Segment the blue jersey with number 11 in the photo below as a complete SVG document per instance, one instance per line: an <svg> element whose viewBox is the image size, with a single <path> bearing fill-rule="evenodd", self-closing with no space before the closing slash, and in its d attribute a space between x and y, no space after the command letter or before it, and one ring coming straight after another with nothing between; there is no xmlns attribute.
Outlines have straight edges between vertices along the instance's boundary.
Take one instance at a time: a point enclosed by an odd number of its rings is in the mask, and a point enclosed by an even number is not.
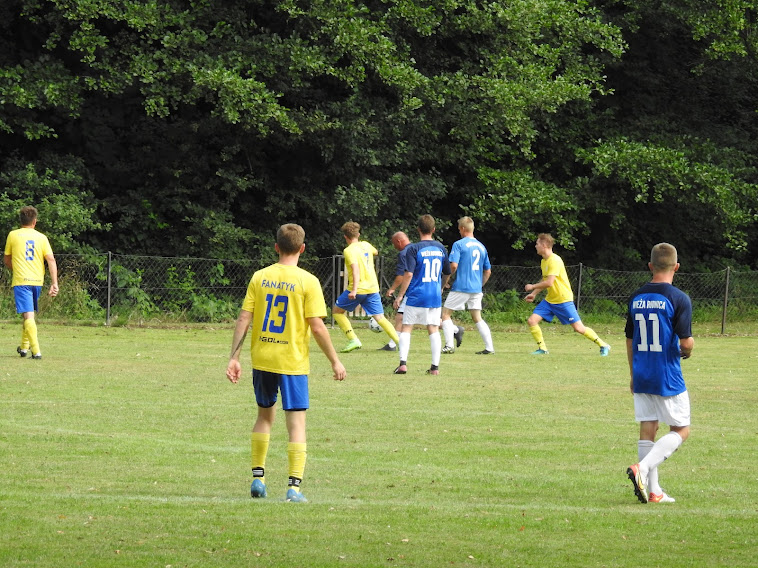
<svg viewBox="0 0 758 568"><path fill-rule="evenodd" d="M635 393L644 393L665 396L672 396L683 393L686 389L681 369L679 339L691 337L691 322L692 310L690 298L682 291L668 283L648 283L636 291L630 299L625 330L626 337L632 340L633 355L632 364L633 389Z"/></svg>
<svg viewBox="0 0 758 568"><path fill-rule="evenodd" d="M404 250L405 258L405 271L413 273L411 282L406 292L407 305L412 307L433 308L441 307L442 274L450 274L450 269L447 252L443 244L433 240L424 240L407 245Z"/></svg>

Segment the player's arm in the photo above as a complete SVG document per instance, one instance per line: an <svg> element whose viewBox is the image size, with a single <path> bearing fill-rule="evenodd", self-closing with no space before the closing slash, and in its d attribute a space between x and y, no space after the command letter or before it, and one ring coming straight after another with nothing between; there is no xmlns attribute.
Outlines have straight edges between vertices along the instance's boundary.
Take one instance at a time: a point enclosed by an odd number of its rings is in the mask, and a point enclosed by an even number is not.
<svg viewBox="0 0 758 568"><path fill-rule="evenodd" d="M392 297L397 289L402 285L403 275L397 275L388 289L386 293L386 297Z"/></svg>
<svg viewBox="0 0 758 568"><path fill-rule="evenodd" d="M230 357L227 368L226 373L227 378L233 383L237 383L241 375L240 353L253 317L253 313L245 310L240 310L240 312L235 326Z"/></svg>
<svg viewBox="0 0 758 568"><path fill-rule="evenodd" d="M688 337L686 338L680 338L680 353L682 358L686 359L690 357L692 353L694 346L694 337Z"/></svg>
<svg viewBox="0 0 758 568"><path fill-rule="evenodd" d="M320 317L306 318L312 331L314 337L319 347L330 362L333 370L334 379L340 381L344 380L346 376L346 371L337 354L333 346L328 330Z"/></svg>
<svg viewBox="0 0 758 568"><path fill-rule="evenodd" d="M357 291L359 287L360 279L360 268L358 263L352 263L351 266L352 279L353 283L352 289L349 294L350 300L355 299L357 295Z"/></svg>
<svg viewBox="0 0 758 568"><path fill-rule="evenodd" d="M47 263L51 279L51 283L48 295L52 297L56 297L59 291L58 278L57 263L54 255L51 253L44 256Z"/></svg>
<svg viewBox="0 0 758 568"><path fill-rule="evenodd" d="M407 290L413 277L413 273L406 271L403 276L401 285L400 290L394 302L394 307L397 311Z"/></svg>
<svg viewBox="0 0 758 568"><path fill-rule="evenodd" d="M630 391L633 395L634 392L633 387L633 338L627 338L626 341L627 353L628 363L630 374Z"/></svg>
<svg viewBox="0 0 758 568"><path fill-rule="evenodd" d="M450 262L449 264L450 270L450 274L446 275L447 278L443 277L442 288L444 289L450 287L449 283L453 276L456 272L458 267L458 262Z"/></svg>
<svg viewBox="0 0 758 568"><path fill-rule="evenodd" d="M482 286L483 286L487 283L490 278L492 272L491 269L484 269L482 275Z"/></svg>
<svg viewBox="0 0 758 568"><path fill-rule="evenodd" d="M532 284L525 284L525 291L530 293L525 297L525 301L533 301L536 297L541 291L551 287L555 281L556 277L555 275L548 275L545 279L540 282Z"/></svg>
<svg viewBox="0 0 758 568"><path fill-rule="evenodd" d="M12 255L6 254L4 256L4 263L6 267L10 270L14 269L13 268L12 263Z"/></svg>

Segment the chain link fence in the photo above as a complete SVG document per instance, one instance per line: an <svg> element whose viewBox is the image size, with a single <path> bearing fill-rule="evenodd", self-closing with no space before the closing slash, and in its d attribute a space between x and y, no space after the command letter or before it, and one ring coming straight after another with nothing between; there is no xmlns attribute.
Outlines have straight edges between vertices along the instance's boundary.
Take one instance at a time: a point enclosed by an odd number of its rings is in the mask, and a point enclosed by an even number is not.
<svg viewBox="0 0 758 568"><path fill-rule="evenodd" d="M54 301L43 295L40 301L40 315L53 319L103 321L107 323L143 323L151 321L222 322L235 320L252 273L263 266L254 260L229 260L120 255L106 253L90 255L56 255L61 291ZM758 319L758 272L740 272L728 269L712 273L678 273L674 283L690 295L697 314L703 319L721 320L723 333L729 320ZM579 264L566 267L575 293L575 302L582 313L602 313L625 316L627 299L635 289L650 279L649 271L630 272L599 269ZM488 313L512 313L514 321L523 321L533 306L522 302L524 283L540 281L540 267L493 266L491 277L485 288L484 308ZM300 266L316 275L322 284L327 305L331 306L345 286L344 260L342 255L324 258L301 258ZM0 308L7 319L15 313L10 286L10 272L4 268L0 273ZM377 272L383 293L395 278L395 256L377 258Z"/></svg>

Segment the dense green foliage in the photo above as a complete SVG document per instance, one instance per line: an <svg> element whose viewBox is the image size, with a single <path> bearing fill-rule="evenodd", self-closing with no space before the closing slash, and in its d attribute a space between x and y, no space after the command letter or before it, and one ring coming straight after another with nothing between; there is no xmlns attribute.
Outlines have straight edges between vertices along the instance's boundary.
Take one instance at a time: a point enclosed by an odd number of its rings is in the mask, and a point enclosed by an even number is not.
<svg viewBox="0 0 758 568"><path fill-rule="evenodd" d="M11 229L18 204L32 202L43 212L40 227L51 234L55 250L74 251L91 248L126 253L231 258L270 255L271 234L280 223L295 220L307 228L310 254L327 255L342 247L336 228L351 217L365 225L364 235L384 248L393 229L412 230L416 216L429 211L440 219L439 235L448 243L458 236L449 226L463 212L474 216L496 262L505 263L535 258L529 244L537 231L551 230L568 250L567 259L620 267L639 260L654 242L667 238L685 250L690 266L713 270L727 263L755 266L758 136L755 8L746 1L519 0L483 3L470 0L229 0L225 1L7 0L0 11L0 217Z"/></svg>

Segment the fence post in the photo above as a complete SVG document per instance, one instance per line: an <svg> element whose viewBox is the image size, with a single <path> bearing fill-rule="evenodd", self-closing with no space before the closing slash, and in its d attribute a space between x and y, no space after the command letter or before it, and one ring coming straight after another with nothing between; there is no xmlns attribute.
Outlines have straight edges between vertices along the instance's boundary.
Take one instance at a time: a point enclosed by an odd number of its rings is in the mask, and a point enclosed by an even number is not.
<svg viewBox="0 0 758 568"><path fill-rule="evenodd" d="M579 310L581 295L582 282L583 270L583 265L580 261L579 266L579 275L577 289L576 299L575 306L577 310Z"/></svg>
<svg viewBox="0 0 758 568"><path fill-rule="evenodd" d="M111 251L108 251L107 256L107 290L106 313L106 326L110 326L111 306L111 271L112 255Z"/></svg>
<svg viewBox="0 0 758 568"><path fill-rule="evenodd" d="M725 280L725 288L723 304L722 313L722 319L721 334L724 335L725 333L726 319L726 314L728 302L728 298L730 281L730 266L727 266Z"/></svg>

